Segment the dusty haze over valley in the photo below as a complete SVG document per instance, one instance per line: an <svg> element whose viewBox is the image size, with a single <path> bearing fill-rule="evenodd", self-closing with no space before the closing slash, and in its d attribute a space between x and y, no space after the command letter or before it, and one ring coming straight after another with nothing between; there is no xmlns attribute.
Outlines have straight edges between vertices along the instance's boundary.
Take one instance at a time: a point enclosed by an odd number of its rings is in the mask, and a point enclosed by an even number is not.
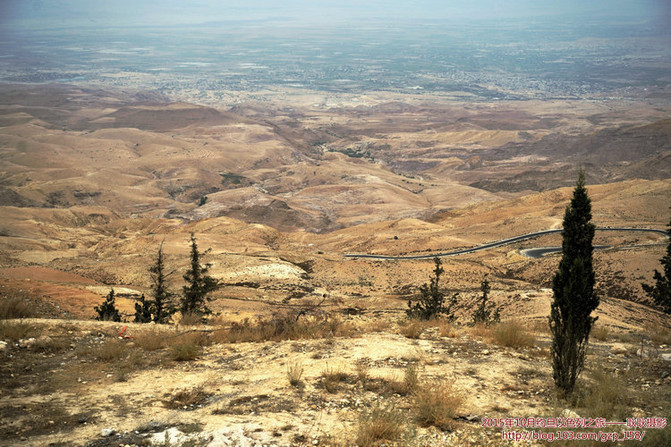
<svg viewBox="0 0 671 447"><path fill-rule="evenodd" d="M670 416L671 320L643 293L668 245L665 234L625 229L665 230L671 214L671 9L664 1L529 2L459 1L380 2L232 1L92 2L0 1L0 303L24 303L26 319L0 319L0 444L7 445L417 445L510 445L499 428L483 427L485 418L549 417L569 414L614 419ZM584 169L596 228L594 263L600 304L578 399L563 402L553 389L548 330L552 278L561 254L529 257L527 249L561 246L561 233L550 233L443 259L445 292L458 292L457 322L420 325L405 318L408 302L431 277L434 256L546 230L560 229L580 169ZM181 294L193 234L220 286L212 295L208 324L147 325L132 322L138 299L152 296L150 267L163 246L170 290ZM405 417L397 437L366 440L361 433L377 411L415 413L421 389L445 382L462 398L452 418L441 424ZM532 342L508 345L497 340L494 329L469 325L485 277L504 324L515 321ZM263 327L288 316L320 328L281 338L232 337L235 330ZM95 321L95 309L112 288L126 323ZM593 404L599 376L619 385L612 402ZM669 429L649 431L643 445L665 445ZM199 350L192 359L179 358L174 351L188 342Z"/></svg>

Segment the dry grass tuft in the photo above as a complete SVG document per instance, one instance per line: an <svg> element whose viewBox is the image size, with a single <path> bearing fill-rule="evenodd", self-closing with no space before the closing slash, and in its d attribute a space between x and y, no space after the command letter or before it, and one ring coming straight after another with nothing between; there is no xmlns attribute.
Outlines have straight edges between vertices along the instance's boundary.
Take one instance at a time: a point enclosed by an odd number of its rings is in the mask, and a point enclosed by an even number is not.
<svg viewBox="0 0 671 447"><path fill-rule="evenodd" d="M522 325L519 322L512 320L497 324L497 325L492 328L491 338L494 343L502 346L514 348L525 348L535 346L536 342L536 339L534 335L526 331Z"/></svg>
<svg viewBox="0 0 671 447"><path fill-rule="evenodd" d="M611 337L610 330L606 326L601 324L597 324L592 329L590 335L595 339L601 341L608 341Z"/></svg>
<svg viewBox="0 0 671 447"><path fill-rule="evenodd" d="M654 326L648 323L645 327L646 334L649 339L654 343L660 345L671 345L671 329L660 325L658 326Z"/></svg>
<svg viewBox="0 0 671 447"><path fill-rule="evenodd" d="M29 323L18 321L8 321L0 320L0 339L16 341L39 336L40 332L39 328Z"/></svg>
<svg viewBox="0 0 671 447"><path fill-rule="evenodd" d="M440 319L442 320L437 320L436 325L439 330L439 335L442 337L455 338L460 336L459 332L450 322Z"/></svg>
<svg viewBox="0 0 671 447"><path fill-rule="evenodd" d="M303 316L298 318L293 314L276 314L269 318L259 318L255 321L246 319L241 322L232 322L230 328L215 332L214 336L215 342L226 343L276 341L310 339L328 338L336 336L351 336L357 331L352 324L342 321L339 317L325 313L317 315Z"/></svg>
<svg viewBox="0 0 671 447"><path fill-rule="evenodd" d="M596 414L608 419L613 419L626 416L628 409L624 398L627 396L626 388L626 384L621 377L607 372L601 368L597 368L589 374L591 381L583 395L579 400L579 406L584 408L585 414Z"/></svg>
<svg viewBox="0 0 671 447"><path fill-rule="evenodd" d="M369 411L362 414L359 419L357 427L355 445L361 447L370 447L388 444L385 441L393 443L400 441L406 431L406 417L404 413L396 409L392 406L382 406L377 402L374 407Z"/></svg>
<svg viewBox="0 0 671 447"><path fill-rule="evenodd" d="M454 426L454 419L463 406L464 402L464 398L462 394L454 389L453 382L447 381L441 381L419 387L415 393L414 406L418 423L423 426L434 426L442 430L451 430Z"/></svg>
<svg viewBox="0 0 671 447"><path fill-rule="evenodd" d="M154 331L149 331L139 334L134 340L136 345L145 351L150 351L148 352L156 351L167 347L168 341L165 334L161 334L159 331L153 330Z"/></svg>
<svg viewBox="0 0 671 447"><path fill-rule="evenodd" d="M202 387L198 387L190 389L182 390L170 396L168 400L164 400L163 403L166 408L173 409L181 409L185 410L194 409L205 404L210 395L210 394L204 391Z"/></svg>
<svg viewBox="0 0 671 447"><path fill-rule="evenodd" d="M175 361L190 361L194 360L198 358L201 352L201 348L199 345L189 341L184 341L180 342L176 342L170 346L170 358Z"/></svg>
<svg viewBox="0 0 671 447"><path fill-rule="evenodd" d="M29 318L33 316L34 312L26 298L15 296L10 297L4 297L0 302L0 319L14 319Z"/></svg>
<svg viewBox="0 0 671 447"><path fill-rule="evenodd" d="M179 322L180 325L185 326L195 326L203 324L203 315L196 313L186 313L181 315Z"/></svg>
<svg viewBox="0 0 671 447"><path fill-rule="evenodd" d="M427 327L427 323L416 319L408 319L405 324L399 327L400 334L407 338L415 339L419 339L422 333Z"/></svg>
<svg viewBox="0 0 671 447"><path fill-rule="evenodd" d="M119 361L125 357L127 349L126 342L116 339L108 339L94 349L93 353L93 357L98 360L105 362L115 362Z"/></svg>
<svg viewBox="0 0 671 447"><path fill-rule="evenodd" d="M323 387L328 393L333 394L337 393L340 388L340 384L347 381L350 376L339 367L334 369L329 368L327 364L326 368L321 374L321 383Z"/></svg>
<svg viewBox="0 0 671 447"><path fill-rule="evenodd" d="M287 371L287 375L289 382L291 386L298 387L301 385L302 381L301 381L304 370L302 363L298 362L294 362L288 366Z"/></svg>
<svg viewBox="0 0 671 447"><path fill-rule="evenodd" d="M409 364L404 371L404 376L402 380L390 380L386 381L386 390L392 394L397 394L401 396L406 396L417 391L420 386L419 368L415 365Z"/></svg>

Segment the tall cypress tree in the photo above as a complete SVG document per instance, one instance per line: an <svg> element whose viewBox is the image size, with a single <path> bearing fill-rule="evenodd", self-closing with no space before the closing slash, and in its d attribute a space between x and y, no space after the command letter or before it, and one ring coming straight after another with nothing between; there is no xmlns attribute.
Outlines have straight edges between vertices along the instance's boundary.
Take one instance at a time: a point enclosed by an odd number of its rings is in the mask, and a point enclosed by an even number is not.
<svg viewBox="0 0 671 447"><path fill-rule="evenodd" d="M165 273L164 257L162 248L164 243L160 244L155 263L151 266L149 270L152 280L152 295L154 299L152 304L153 320L156 323L167 323L176 309L172 301L173 295L167 288L166 280L171 273Z"/></svg>
<svg viewBox="0 0 671 447"><path fill-rule="evenodd" d="M591 204L584 182L584 173L581 169L570 205L566 208L563 224L562 258L553 280L553 300L549 322L552 335L552 347L553 375L556 386L566 394L572 393L577 378L583 368L586 348L590 332L597 317L591 317L591 313L598 307L599 299L594 290L595 280L592 257L595 226L591 222Z"/></svg>
<svg viewBox="0 0 671 447"><path fill-rule="evenodd" d="M653 278L655 281L655 285L642 284L643 289L647 293L649 297L653 299L654 303L661 307L665 313L671 314L671 222L670 220L667 230L669 241L665 255L660 261L663 267L663 274L656 270L655 270Z"/></svg>
<svg viewBox="0 0 671 447"><path fill-rule="evenodd" d="M200 259L201 253L199 252L193 232L191 235L191 263L189 268L183 277L186 283L183 287L183 295L181 303L181 309L182 314L194 313L199 314L210 312L205 303L207 299L207 295L219 287L219 281L208 275L209 265L200 265Z"/></svg>

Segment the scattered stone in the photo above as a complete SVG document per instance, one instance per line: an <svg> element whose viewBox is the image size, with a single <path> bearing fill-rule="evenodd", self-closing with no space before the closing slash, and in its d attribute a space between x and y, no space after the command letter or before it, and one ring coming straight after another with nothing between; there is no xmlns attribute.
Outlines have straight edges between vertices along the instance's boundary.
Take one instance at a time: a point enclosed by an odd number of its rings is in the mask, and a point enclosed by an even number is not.
<svg viewBox="0 0 671 447"><path fill-rule="evenodd" d="M8 350L8 343L4 341L0 341L0 354L5 354Z"/></svg>
<svg viewBox="0 0 671 447"><path fill-rule="evenodd" d="M19 340L18 344L20 348L24 348L28 349L33 347L36 343L36 339L32 337L31 338Z"/></svg>
<svg viewBox="0 0 671 447"><path fill-rule="evenodd" d="M665 361L671 361L671 353L662 353L664 354L660 354L660 358Z"/></svg>
<svg viewBox="0 0 671 447"><path fill-rule="evenodd" d="M115 434L116 432L116 430L115 429L110 427L111 428L105 428L101 430L101 436L104 437L109 437Z"/></svg>
<svg viewBox="0 0 671 447"><path fill-rule="evenodd" d="M661 379L664 379L668 377L669 375L670 374L666 371L663 371L661 377Z"/></svg>
<svg viewBox="0 0 671 447"><path fill-rule="evenodd" d="M611 345L611 353L615 355L623 355L627 353L628 351L627 347L625 345L618 343Z"/></svg>

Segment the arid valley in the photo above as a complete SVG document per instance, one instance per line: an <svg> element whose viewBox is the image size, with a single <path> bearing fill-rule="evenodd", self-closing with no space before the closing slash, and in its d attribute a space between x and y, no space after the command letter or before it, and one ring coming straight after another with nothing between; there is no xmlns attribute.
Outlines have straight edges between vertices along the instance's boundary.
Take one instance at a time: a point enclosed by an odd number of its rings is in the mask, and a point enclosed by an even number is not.
<svg viewBox="0 0 671 447"><path fill-rule="evenodd" d="M178 75L121 68L22 70L18 51L10 64L0 64L0 251L0 444L16 446L146 446L367 445L464 446L548 445L548 438L504 439L505 431L524 432L523 427L487 426L487 421L529 418L602 418L614 424L633 418L671 418L671 318L654 305L640 284L650 283L669 242L664 233L671 217L671 90L665 57L640 56L654 81L631 82L617 69L567 87L562 83L521 87L512 76L488 85L484 74L469 91L470 71L442 90L427 67L418 89L380 87L383 78L351 75L353 87L315 75L315 84L267 82L259 73L246 88L217 85L204 67L205 88L193 81L194 71ZM548 324L553 279L561 254L527 257L525 249L562 246L561 233L555 232L463 254L442 256L444 293L457 294L456 321L408 319L406 311L433 273L433 257L545 230L559 230L580 169L584 170L596 228L594 262L599 305L578 390L572 401L558 395L553 382ZM179 298L188 266L191 234L220 286L211 294L210 315L202 321L181 321L178 313L169 324L134 324L135 305L141 296L152 297L151 268L161 247L169 275L167 285ZM485 277L502 322L491 327L470 324ZM124 322L96 321L96 310L112 288ZM435 396L451 396L451 415L427 420L420 412ZM661 446L670 441L669 428L650 428L630 445ZM381 414L394 432L377 438L366 431ZM554 438L556 445L592 445L587 441ZM580 51L610 40L578 41ZM625 426L610 425L598 431L624 434ZM593 445L620 445L619 441L596 439ZM218 82L239 82L231 73Z"/></svg>

